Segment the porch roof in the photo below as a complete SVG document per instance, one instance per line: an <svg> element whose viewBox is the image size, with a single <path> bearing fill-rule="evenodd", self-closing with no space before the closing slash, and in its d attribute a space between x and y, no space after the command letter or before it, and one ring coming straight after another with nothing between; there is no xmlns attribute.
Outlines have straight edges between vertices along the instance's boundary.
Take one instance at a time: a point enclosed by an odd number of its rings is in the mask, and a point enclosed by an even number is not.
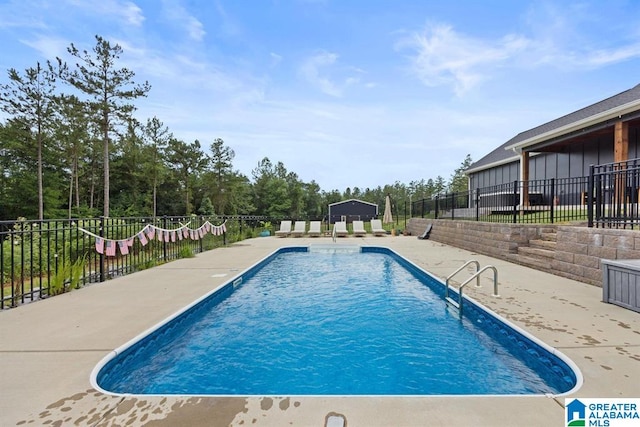
<svg viewBox="0 0 640 427"><path fill-rule="evenodd" d="M615 122L621 120L640 121L640 83L634 87L618 94L576 111L518 134L470 166L465 172L466 174L477 172L503 164L514 162L519 159L518 153L522 151L553 151L552 146L562 145L583 137L612 127Z"/></svg>

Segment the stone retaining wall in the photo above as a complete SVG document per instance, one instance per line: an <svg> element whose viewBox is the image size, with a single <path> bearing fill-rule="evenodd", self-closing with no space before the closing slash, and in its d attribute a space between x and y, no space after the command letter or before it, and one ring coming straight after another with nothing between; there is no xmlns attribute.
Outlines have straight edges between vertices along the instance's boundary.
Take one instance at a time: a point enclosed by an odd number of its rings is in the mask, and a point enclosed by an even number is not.
<svg viewBox="0 0 640 427"><path fill-rule="evenodd" d="M545 270L558 275L602 287L602 276L601 259L640 259L640 232L631 230L602 229L583 226L575 226L528 224L505 224L452 220L436 220L412 218L406 227L413 237L420 235L429 223L434 224L429 239L439 242L513 262L520 246L528 246L529 240L539 238L541 233L555 230L557 234L557 243L555 253L549 268Z"/></svg>

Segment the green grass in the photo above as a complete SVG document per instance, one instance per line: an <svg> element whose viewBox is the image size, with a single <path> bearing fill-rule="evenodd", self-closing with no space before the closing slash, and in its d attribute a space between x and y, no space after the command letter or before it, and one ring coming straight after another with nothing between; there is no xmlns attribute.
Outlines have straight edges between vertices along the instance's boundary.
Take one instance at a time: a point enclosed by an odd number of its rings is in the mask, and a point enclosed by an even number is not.
<svg viewBox="0 0 640 427"><path fill-rule="evenodd" d="M551 220L551 213L548 211L538 211L538 212L521 215L516 215L516 223L524 223L555 224L575 222L587 221L588 217L586 211L555 211L554 214L553 223ZM494 214L492 215L485 215L480 217L478 222L490 222L494 223L498 222L503 223L513 223L513 214Z"/></svg>

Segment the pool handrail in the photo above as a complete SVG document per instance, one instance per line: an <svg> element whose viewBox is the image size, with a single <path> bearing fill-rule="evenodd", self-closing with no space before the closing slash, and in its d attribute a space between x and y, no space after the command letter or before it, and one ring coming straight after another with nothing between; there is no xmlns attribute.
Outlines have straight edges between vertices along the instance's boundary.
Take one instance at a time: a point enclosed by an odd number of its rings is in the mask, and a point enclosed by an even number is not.
<svg viewBox="0 0 640 427"><path fill-rule="evenodd" d="M449 280L464 269L467 266L472 263L476 265L476 273L481 270L480 269L480 263L476 260L470 260L466 262L460 267L446 278L445 285L445 299L449 298ZM480 285L479 277L477 277L477 280L476 287L479 287Z"/></svg>
<svg viewBox="0 0 640 427"><path fill-rule="evenodd" d="M493 275L494 291L492 296L498 298L500 297L498 290L498 273L496 268L490 264L480 269L479 261L471 260L466 262L463 266L447 277L445 284L445 302L449 303L458 309L460 318L462 318L463 310L463 290L465 286L475 278L476 280L476 287L480 287L480 275L485 271L489 269L493 270ZM458 302L449 297L449 279L459 272L465 267L472 263L476 264L477 270L474 274L462 283L458 289Z"/></svg>

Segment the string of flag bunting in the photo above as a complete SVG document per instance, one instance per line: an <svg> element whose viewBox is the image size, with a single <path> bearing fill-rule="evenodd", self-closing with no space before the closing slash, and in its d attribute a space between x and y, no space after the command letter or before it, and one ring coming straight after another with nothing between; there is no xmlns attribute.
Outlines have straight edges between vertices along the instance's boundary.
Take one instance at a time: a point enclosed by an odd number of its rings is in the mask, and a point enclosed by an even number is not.
<svg viewBox="0 0 640 427"><path fill-rule="evenodd" d="M129 248L133 246L136 238L137 238L142 246L146 246L150 241L155 240L162 242L173 242L180 241L184 239L199 240L209 233L213 235L223 235L226 231L226 220L220 225L215 225L207 221L197 229L192 229L188 227L190 223L185 224L175 229L166 229L149 224L137 233L125 239L107 239L78 226L78 229L84 233L95 238L95 248L98 253L108 256L116 256L118 250L123 255L129 255Z"/></svg>

